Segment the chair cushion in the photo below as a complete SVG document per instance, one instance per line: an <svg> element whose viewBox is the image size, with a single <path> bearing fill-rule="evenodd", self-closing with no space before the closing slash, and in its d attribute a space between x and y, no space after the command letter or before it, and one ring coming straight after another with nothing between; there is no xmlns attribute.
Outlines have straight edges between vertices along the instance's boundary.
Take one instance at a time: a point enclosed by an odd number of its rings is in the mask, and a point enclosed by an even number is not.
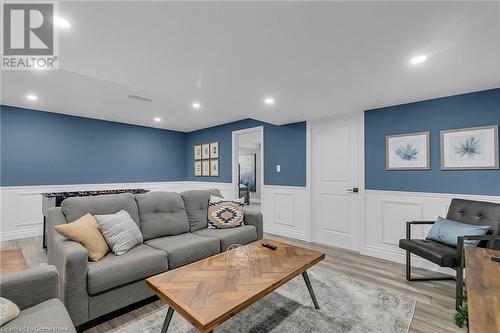
<svg viewBox="0 0 500 333"><path fill-rule="evenodd" d="M190 226L190 232L206 228L208 219L208 207L210 196L213 195L218 197L222 197L220 191L216 189L209 190L196 190L186 191L181 193L187 213Z"/></svg>
<svg viewBox="0 0 500 333"><path fill-rule="evenodd" d="M168 260L165 252L155 249L143 244L135 247L123 255L119 256L109 253L98 262L88 262L88 293L92 295L123 285L166 271L168 268Z"/></svg>
<svg viewBox="0 0 500 333"><path fill-rule="evenodd" d="M457 249L435 241L430 240L410 239L412 240L404 239L399 240L399 247L412 253L428 260L442 267L450 267L454 268L457 267Z"/></svg>
<svg viewBox="0 0 500 333"><path fill-rule="evenodd" d="M167 253L168 259L169 269L173 269L198 260L211 256L220 252L220 245L218 239L210 237L205 237L190 233L186 233L180 235L172 236L168 236L147 241L146 244L154 248L162 250Z"/></svg>
<svg viewBox="0 0 500 333"><path fill-rule="evenodd" d="M487 234L490 235L500 235L500 204L498 203L487 202L458 199L452 199L446 218L450 220L456 221L461 223L481 225L489 225L490 228ZM482 241L477 245L480 247L485 247L500 250L500 240L490 240L488 241Z"/></svg>
<svg viewBox="0 0 500 333"><path fill-rule="evenodd" d="M491 226L483 225L466 224L438 217L436 221L433 225L426 238L425 239L437 241L456 248L457 246L457 239L459 236L485 235ZM479 240L464 240L464 245L473 247L478 246Z"/></svg>
<svg viewBox="0 0 500 333"><path fill-rule="evenodd" d="M150 193L140 194L135 197L138 207L139 215L141 222L141 230L144 240L147 240L160 237L176 235L188 232L190 227L183 199L179 193L169 192L148 192Z"/></svg>
<svg viewBox="0 0 500 333"><path fill-rule="evenodd" d="M60 300L54 298L43 302L22 311L19 316L2 326L0 331L11 332L26 332L26 328L40 329L47 328L57 328L57 332L76 332L76 331L67 311L63 304Z"/></svg>
<svg viewBox="0 0 500 333"><path fill-rule="evenodd" d="M136 202L132 193L123 193L121 194L113 194L93 196L83 197L73 197L63 200L61 204L61 208L66 218L67 222L72 222L88 213L95 215L104 215L117 213L121 210L127 211L138 226L140 222Z"/></svg>
<svg viewBox="0 0 500 333"><path fill-rule="evenodd" d="M255 226L251 225L244 225L235 228L225 229L209 229L207 228L196 231L194 233L201 236L217 238L220 242L221 251L225 251L230 245L235 244L246 244L257 240L257 231Z"/></svg>

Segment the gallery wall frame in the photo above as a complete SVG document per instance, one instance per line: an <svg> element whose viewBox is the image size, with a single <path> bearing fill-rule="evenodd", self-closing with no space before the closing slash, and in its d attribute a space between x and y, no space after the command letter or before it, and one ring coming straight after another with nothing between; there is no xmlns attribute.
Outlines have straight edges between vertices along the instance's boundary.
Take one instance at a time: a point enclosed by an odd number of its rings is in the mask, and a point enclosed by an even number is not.
<svg viewBox="0 0 500 333"><path fill-rule="evenodd" d="M214 142L198 144L193 145L193 161L194 159L193 172L195 177L205 177L209 176L218 177L220 172L219 169L220 166L219 161L220 150L219 149L219 141L214 141Z"/></svg>
<svg viewBox="0 0 500 333"><path fill-rule="evenodd" d="M385 143L386 147L385 152L386 158L385 169L388 171L405 171L426 170L430 170L430 131L424 131L422 132L406 133L402 134L390 135L385 135Z"/></svg>
<svg viewBox="0 0 500 333"><path fill-rule="evenodd" d="M440 154L441 170L492 170L499 169L500 165L499 160L499 148L498 125L489 125L485 126L463 128L444 130L440 131Z"/></svg>

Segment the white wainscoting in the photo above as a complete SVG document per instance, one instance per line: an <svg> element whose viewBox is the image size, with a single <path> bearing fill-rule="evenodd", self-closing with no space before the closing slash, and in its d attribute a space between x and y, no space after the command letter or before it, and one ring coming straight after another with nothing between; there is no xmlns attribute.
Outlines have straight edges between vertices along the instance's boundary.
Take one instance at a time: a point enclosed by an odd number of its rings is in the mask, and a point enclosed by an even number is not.
<svg viewBox="0 0 500 333"><path fill-rule="evenodd" d="M0 240L2 241L42 235L43 222L42 209L42 200L41 193L50 192L79 191L107 189L142 188L154 191L169 191L180 192L191 189L205 189L216 188L220 190L223 196L232 198L233 188L230 183L180 181L178 182L127 183L107 184L58 185L34 186L8 186L0 188Z"/></svg>
<svg viewBox="0 0 500 333"><path fill-rule="evenodd" d="M500 202L500 196L459 195L453 194L408 192L372 190L365 190L365 228L364 243L361 253L367 255L403 263L405 259L405 252L398 247L399 239L406 237L406 221L416 220L433 221L439 216L445 217L452 198L458 198L483 201ZM453 270L442 268L418 257L412 257L412 265L452 274ZM412 226L412 238L424 238L431 226Z"/></svg>
<svg viewBox="0 0 500 333"><path fill-rule="evenodd" d="M308 187L281 186L263 185L264 192L262 205L264 221L264 231L269 233L306 241L311 241L310 226L310 204Z"/></svg>

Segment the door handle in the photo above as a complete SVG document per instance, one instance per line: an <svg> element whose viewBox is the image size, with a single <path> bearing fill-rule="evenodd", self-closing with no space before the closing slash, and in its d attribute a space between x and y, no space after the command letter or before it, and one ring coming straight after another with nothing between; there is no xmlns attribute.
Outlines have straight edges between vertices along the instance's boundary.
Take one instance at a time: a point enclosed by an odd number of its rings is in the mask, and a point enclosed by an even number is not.
<svg viewBox="0 0 500 333"><path fill-rule="evenodd" d="M359 191L359 188L355 187L351 189L346 189L347 192L356 193L360 192Z"/></svg>

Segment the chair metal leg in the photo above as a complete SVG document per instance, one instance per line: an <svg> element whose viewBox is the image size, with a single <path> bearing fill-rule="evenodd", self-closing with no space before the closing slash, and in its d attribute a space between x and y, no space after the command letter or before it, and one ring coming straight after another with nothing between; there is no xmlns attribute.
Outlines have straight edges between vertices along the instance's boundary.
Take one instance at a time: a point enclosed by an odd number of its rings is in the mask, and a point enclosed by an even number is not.
<svg viewBox="0 0 500 333"><path fill-rule="evenodd" d="M463 303L462 304L463 292L463 267L459 266L458 268L457 266L456 281L456 310L459 310Z"/></svg>
<svg viewBox="0 0 500 333"><path fill-rule="evenodd" d="M169 306L161 331L161 333L166 333L168 329L170 323L174 312L174 310L173 308Z"/></svg>
<svg viewBox="0 0 500 333"><path fill-rule="evenodd" d="M302 274L303 277L309 292L313 302L316 309L318 309L320 308L318 303L313 289L309 278L306 270Z"/></svg>
<svg viewBox="0 0 500 333"><path fill-rule="evenodd" d="M411 281L411 255L410 251L406 251L406 280Z"/></svg>
<svg viewBox="0 0 500 333"><path fill-rule="evenodd" d="M457 279L451 276L441 276L431 277L415 278L411 277L411 255L410 251L406 251L406 280L409 281L423 281L444 280L455 280Z"/></svg>

